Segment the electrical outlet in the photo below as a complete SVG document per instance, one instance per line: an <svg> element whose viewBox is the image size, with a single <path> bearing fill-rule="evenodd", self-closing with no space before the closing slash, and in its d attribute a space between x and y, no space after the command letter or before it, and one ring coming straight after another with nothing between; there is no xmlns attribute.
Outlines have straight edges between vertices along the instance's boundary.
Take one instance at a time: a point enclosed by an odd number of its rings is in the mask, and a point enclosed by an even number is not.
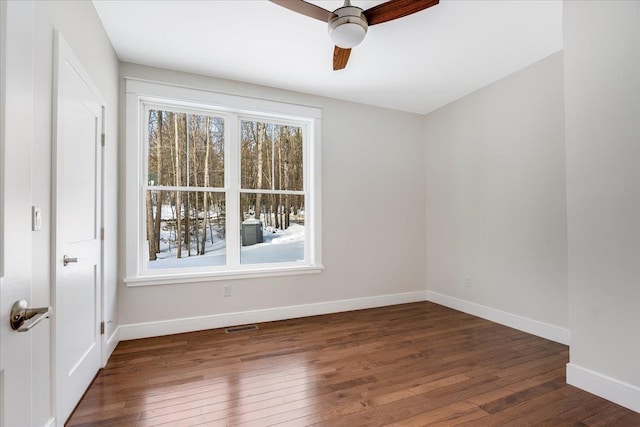
<svg viewBox="0 0 640 427"><path fill-rule="evenodd" d="M471 287L472 283L471 277L470 276L466 276L464 279L464 283L465 287Z"/></svg>
<svg viewBox="0 0 640 427"><path fill-rule="evenodd" d="M230 297L231 295L231 285L229 284L225 284L223 287L223 296L226 297Z"/></svg>

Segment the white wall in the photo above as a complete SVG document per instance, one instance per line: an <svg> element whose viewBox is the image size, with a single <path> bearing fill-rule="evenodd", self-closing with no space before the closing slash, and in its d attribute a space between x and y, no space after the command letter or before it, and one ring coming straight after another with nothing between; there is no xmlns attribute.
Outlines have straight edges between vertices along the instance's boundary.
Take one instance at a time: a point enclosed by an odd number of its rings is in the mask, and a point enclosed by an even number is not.
<svg viewBox="0 0 640 427"><path fill-rule="evenodd" d="M567 165L569 301L571 334L570 364L567 371L569 382L640 412L640 1L586 1L564 3L565 82L566 92L566 149Z"/></svg>
<svg viewBox="0 0 640 427"><path fill-rule="evenodd" d="M563 89L563 53L558 53L427 115L425 119L426 167L426 281L430 299L560 341L568 341L568 314Z"/></svg>
<svg viewBox="0 0 640 427"><path fill-rule="evenodd" d="M22 190L31 204L42 208L43 218L42 231L30 233L31 243L32 294L30 304L37 307L51 305L51 230L52 94L53 44L54 30L60 31L82 63L105 99L108 107L106 130L111 143L106 150L107 171L106 176L106 255L105 272L108 297L109 312L107 318L117 320L115 309L116 276L117 202L117 147L118 61L91 2L46 1L34 3L34 22L24 30L33 32L33 46L25 46L23 55L33 58L33 111L29 120L34 124L23 130L32 134L33 142L31 147L23 147L24 151L31 149L31 164L20 165L31 175L31 185L25 180L26 186ZM32 421L34 425L45 425L53 415L51 388L52 373L50 359L51 340L50 329L37 327L32 331L33 337L33 402ZM29 206L20 217L29 221ZM21 142L13 139L6 141L7 147ZM8 105L6 110L11 110L12 106ZM16 225L8 223L8 228ZM8 39L14 36L8 33Z"/></svg>
<svg viewBox="0 0 640 427"><path fill-rule="evenodd" d="M211 282L198 284L169 285L128 288L121 283L119 293L120 324L125 331L128 326L141 323L301 305L424 291L424 163L422 137L422 118L417 115L252 85L129 64L122 64L121 75L208 89L214 91L322 107L322 170L323 262L325 269L321 274ZM222 285L231 282L232 297L223 298ZM122 337L140 336L138 332L129 330ZM124 171L121 167L121 191L124 196ZM154 333L162 332L162 328L154 328ZM126 208L122 204L121 219Z"/></svg>

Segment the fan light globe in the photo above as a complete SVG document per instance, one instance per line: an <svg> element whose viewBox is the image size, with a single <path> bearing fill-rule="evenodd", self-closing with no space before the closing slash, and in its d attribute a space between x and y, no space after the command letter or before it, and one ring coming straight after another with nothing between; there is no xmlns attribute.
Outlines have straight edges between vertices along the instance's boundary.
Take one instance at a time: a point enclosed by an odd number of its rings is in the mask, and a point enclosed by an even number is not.
<svg viewBox="0 0 640 427"><path fill-rule="evenodd" d="M332 30L330 34L331 39L334 44L342 48L348 49L356 46L362 42L366 34L366 29L358 23L351 22L347 22L339 25Z"/></svg>
<svg viewBox="0 0 640 427"><path fill-rule="evenodd" d="M362 42L366 34L368 27L367 19L360 8L352 6L348 0L344 6L334 11L335 16L329 22L329 32L332 42L337 46L344 49L348 49L356 46Z"/></svg>

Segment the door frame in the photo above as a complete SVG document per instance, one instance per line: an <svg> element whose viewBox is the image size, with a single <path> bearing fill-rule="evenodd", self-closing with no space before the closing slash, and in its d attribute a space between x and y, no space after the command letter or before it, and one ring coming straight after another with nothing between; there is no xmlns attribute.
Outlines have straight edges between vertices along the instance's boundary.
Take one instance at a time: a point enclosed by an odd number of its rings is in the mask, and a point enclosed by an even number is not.
<svg viewBox="0 0 640 427"><path fill-rule="evenodd" d="M2 302L2 292L4 272L4 195L5 147L5 106L6 100L5 96L6 78L6 9L6 2L0 0L0 307L3 307ZM4 406L5 402L4 389L4 370L3 353L0 348L0 426L4 426L4 422L5 410ZM0 345L2 344L3 334L0 330Z"/></svg>
<svg viewBox="0 0 640 427"><path fill-rule="evenodd" d="M60 74L65 61L71 64L74 70L101 104L101 134L105 134L106 103L80 61L59 31L54 32L52 120L52 183L51 210L52 214L51 239L51 303L53 307L51 344L52 382L52 397L56 421L58 425L64 424L67 419L61 419L61 410L58 397L60 390L60 378L62 374L57 358L59 329L61 326L56 317L58 300L57 287L62 274L62 250L58 235L61 220L58 210L60 204L58 186L60 180L61 152L62 146L60 133L58 129L58 115ZM97 318L98 325L104 321L105 312L104 260L104 238L102 233L100 245L100 255L98 259L100 266L99 274L97 279L99 283L96 295L100 300L97 304L98 309ZM96 163L98 169L95 174L100 176L101 182L97 189L97 196L100 200L100 210L97 214L100 230L104 228L104 200L105 196L104 185L105 170L104 161L104 144L96 151L100 157ZM99 338L101 366L105 364L106 335L102 334Z"/></svg>
<svg viewBox="0 0 640 427"><path fill-rule="evenodd" d="M5 137L4 133L5 125L5 106L6 100L5 95L6 91L5 89L6 83L5 79L6 69L6 2L0 0L0 130L2 130L0 133L0 206L3 209L0 209L0 285L1 287L4 274L4 181L5 159L5 152L4 148L5 142ZM2 361L2 354L0 351L0 372L3 366ZM2 397L0 394L0 411L2 408ZM2 389L0 386L0 393Z"/></svg>

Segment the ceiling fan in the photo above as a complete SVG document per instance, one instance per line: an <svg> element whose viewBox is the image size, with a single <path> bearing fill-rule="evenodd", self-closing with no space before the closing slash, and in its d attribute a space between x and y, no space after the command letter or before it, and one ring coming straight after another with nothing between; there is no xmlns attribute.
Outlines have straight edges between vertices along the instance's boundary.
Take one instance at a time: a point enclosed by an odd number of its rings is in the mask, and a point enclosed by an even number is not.
<svg viewBox="0 0 640 427"><path fill-rule="evenodd" d="M340 70L346 67L352 48L362 42L369 26L391 21L423 10L438 4L440 0L390 0L366 10L351 5L350 0L345 0L344 5L332 12L303 0L269 0L274 3L296 12L328 23L330 37L335 45L333 59L333 70Z"/></svg>

